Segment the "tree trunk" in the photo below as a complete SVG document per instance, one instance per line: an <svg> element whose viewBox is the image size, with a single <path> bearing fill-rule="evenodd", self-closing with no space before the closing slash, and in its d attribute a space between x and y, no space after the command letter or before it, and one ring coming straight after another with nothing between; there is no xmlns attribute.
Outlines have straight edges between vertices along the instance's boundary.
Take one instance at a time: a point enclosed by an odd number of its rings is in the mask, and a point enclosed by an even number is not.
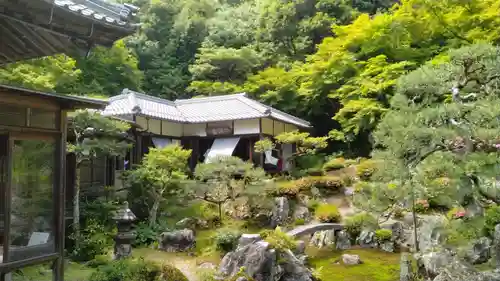
<svg viewBox="0 0 500 281"><path fill-rule="evenodd" d="M219 216L219 220L221 224L222 222L222 202L219 202L218 204Z"/></svg>
<svg viewBox="0 0 500 281"><path fill-rule="evenodd" d="M413 219L414 233L414 237L415 249L418 254L419 250L418 237L418 233L417 226L418 228L417 219L415 204L415 192L414 187L412 181L411 183L412 201L412 213Z"/></svg>
<svg viewBox="0 0 500 281"><path fill-rule="evenodd" d="M80 186L81 170L79 165L76 166L75 177L75 185L74 189L73 206L73 233L75 237L74 244L75 242L75 248L78 248L79 244L80 236Z"/></svg>
<svg viewBox="0 0 500 281"><path fill-rule="evenodd" d="M159 199L155 199L155 200L151 209L150 208L149 221L149 227L153 227L156 223L157 219L157 215L160 203L160 201Z"/></svg>

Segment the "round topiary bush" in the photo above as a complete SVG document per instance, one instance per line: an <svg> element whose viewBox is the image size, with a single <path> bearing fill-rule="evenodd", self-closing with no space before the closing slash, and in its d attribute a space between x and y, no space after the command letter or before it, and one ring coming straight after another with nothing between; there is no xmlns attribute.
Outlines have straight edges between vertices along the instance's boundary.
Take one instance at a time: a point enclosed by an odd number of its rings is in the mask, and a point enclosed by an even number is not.
<svg viewBox="0 0 500 281"><path fill-rule="evenodd" d="M327 223L331 223L340 222L341 220L341 215L339 211L337 206L332 204L319 204L316 209L315 214L316 219L320 221L321 222Z"/></svg>
<svg viewBox="0 0 500 281"><path fill-rule="evenodd" d="M392 231L388 229L378 229L380 230L376 230L375 235L376 241L380 243L382 242L389 241L392 237Z"/></svg>
<svg viewBox="0 0 500 281"><path fill-rule="evenodd" d="M172 265L166 264L162 266L160 275L158 277L155 281L157 280L160 281L189 281L187 277L177 268Z"/></svg>

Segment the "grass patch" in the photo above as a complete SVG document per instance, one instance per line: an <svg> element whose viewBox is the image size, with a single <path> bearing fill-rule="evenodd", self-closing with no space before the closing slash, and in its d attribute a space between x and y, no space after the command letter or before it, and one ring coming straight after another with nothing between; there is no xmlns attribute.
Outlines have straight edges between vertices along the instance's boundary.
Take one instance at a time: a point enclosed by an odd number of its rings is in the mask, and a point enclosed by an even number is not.
<svg viewBox="0 0 500 281"><path fill-rule="evenodd" d="M50 269L50 265L38 265L40 266L35 266L24 268L20 270L13 272L12 277L12 281L52 281L53 277L52 273ZM70 262L65 265L65 280L70 281L85 281L89 280L90 275L96 270L81 264Z"/></svg>
<svg viewBox="0 0 500 281"><path fill-rule="evenodd" d="M308 253L311 257L310 263L316 270L320 270L322 280L364 281L391 281L398 280L400 267L400 254L388 253L372 249L353 249L341 252L339 251L326 250L308 249ZM364 263L360 265L348 266L341 264L336 264L344 253L359 255L361 259Z"/></svg>

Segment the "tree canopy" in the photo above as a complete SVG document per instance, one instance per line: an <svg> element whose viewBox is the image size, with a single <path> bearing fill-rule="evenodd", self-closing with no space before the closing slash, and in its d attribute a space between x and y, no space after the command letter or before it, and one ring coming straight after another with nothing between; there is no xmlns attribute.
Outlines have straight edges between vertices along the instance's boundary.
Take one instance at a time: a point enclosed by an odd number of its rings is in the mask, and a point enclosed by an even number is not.
<svg viewBox="0 0 500 281"><path fill-rule="evenodd" d="M228 94L245 92L254 98L312 122L317 136L330 135L330 141L337 144L331 149L346 150L357 156L368 156L373 148L372 134L386 114L391 111L391 104L399 78L426 64L437 64L447 60L449 50L481 42L496 44L500 37L497 12L500 5L500 0L442 1L418 0L285 0L226 0L180 1L170 0L138 1L133 4L140 6L140 19L142 24L137 33L116 43L112 49L97 48L87 57L72 57L60 55L7 65L0 69L0 82L67 94L113 96L128 88L169 99Z"/></svg>

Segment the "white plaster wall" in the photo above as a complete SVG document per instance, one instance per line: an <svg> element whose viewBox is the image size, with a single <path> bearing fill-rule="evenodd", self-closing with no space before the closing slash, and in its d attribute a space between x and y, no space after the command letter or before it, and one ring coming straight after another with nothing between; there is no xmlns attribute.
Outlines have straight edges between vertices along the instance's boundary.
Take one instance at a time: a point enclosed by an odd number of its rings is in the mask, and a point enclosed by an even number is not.
<svg viewBox="0 0 500 281"><path fill-rule="evenodd" d="M149 124L149 126L148 131L152 133L160 135L161 133L161 120L149 118L148 120Z"/></svg>
<svg viewBox="0 0 500 281"><path fill-rule="evenodd" d="M162 121L162 135L170 136L181 137L183 134L183 124L179 123L175 123L166 121Z"/></svg>
<svg viewBox="0 0 500 281"><path fill-rule="evenodd" d="M284 132L285 132L285 123L277 121L274 121L274 129L273 133L275 137L276 136Z"/></svg>
<svg viewBox="0 0 500 281"><path fill-rule="evenodd" d="M250 119L246 120L235 120L234 123L234 133L235 135L246 134L259 134L260 132L260 120L258 119Z"/></svg>
<svg viewBox="0 0 500 281"><path fill-rule="evenodd" d="M206 136L206 124L204 123L200 123L202 124L183 124L183 135L186 136Z"/></svg>

